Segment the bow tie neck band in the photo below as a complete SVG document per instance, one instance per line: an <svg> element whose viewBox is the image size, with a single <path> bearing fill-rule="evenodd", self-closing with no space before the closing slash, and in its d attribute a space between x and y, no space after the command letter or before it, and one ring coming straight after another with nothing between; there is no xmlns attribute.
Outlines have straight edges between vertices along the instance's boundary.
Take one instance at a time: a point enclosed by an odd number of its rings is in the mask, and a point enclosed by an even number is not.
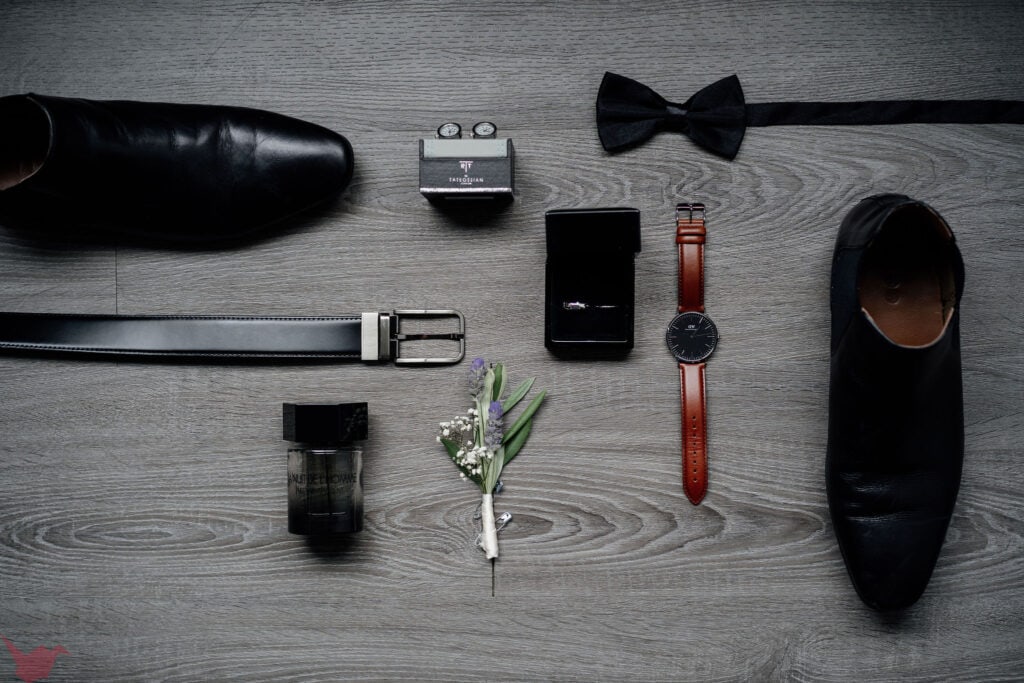
<svg viewBox="0 0 1024 683"><path fill-rule="evenodd" d="M644 143L657 132L667 130L683 133L699 146L730 160L738 153L746 128L779 125L877 125L915 123L1003 123L1024 124L1024 102L1009 100L902 100L835 102L790 102L746 104L738 76L731 75L700 90L682 104L667 101L652 89L634 80L607 71L602 81L597 100L597 122L600 139L605 150L614 153Z"/></svg>

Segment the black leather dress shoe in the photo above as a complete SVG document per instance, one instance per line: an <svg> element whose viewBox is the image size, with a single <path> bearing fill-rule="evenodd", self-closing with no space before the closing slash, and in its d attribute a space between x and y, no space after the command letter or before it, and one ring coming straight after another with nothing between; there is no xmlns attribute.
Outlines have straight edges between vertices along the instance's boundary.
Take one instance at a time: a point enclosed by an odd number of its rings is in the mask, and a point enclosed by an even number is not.
<svg viewBox="0 0 1024 683"><path fill-rule="evenodd" d="M959 304L964 282L963 263L951 229L932 208L901 195L880 195L863 200L846 216L839 233L833 259L831 293L832 327L827 486L832 521L851 580L861 600L876 610L893 610L910 606L921 596L931 576L950 521L958 491L963 459L964 434L959 333Z"/></svg>
<svg viewBox="0 0 1024 683"><path fill-rule="evenodd" d="M65 230L86 226L173 241L205 241L232 238L250 233L333 197L349 183L353 168L352 148L343 136L317 125L269 112L236 107L70 99L29 94L0 98L0 220L15 227L43 226Z"/></svg>

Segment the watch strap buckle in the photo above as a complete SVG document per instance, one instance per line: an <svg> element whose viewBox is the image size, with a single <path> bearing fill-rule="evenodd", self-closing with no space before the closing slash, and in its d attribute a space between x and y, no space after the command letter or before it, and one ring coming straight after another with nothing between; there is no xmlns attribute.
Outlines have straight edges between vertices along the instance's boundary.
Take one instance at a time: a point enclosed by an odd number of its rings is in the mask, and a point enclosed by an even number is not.
<svg viewBox="0 0 1024 683"><path fill-rule="evenodd" d="M675 217L676 221L704 221L706 218L706 209L704 203L677 203L675 210Z"/></svg>
<svg viewBox="0 0 1024 683"><path fill-rule="evenodd" d="M677 203L675 214L677 231L676 238L676 244L703 244L706 236L705 225L706 212L705 207L702 203Z"/></svg>

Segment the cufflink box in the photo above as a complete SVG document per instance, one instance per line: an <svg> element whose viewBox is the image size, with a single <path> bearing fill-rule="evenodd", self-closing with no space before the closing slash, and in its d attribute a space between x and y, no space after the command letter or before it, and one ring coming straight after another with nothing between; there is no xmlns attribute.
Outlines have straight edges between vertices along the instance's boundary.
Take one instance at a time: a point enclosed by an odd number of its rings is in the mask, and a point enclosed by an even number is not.
<svg viewBox="0 0 1024 683"><path fill-rule="evenodd" d="M634 257L641 249L640 211L633 208L582 209L552 210L545 214L547 251L545 301L545 346L557 356L570 358L625 356L634 346Z"/></svg>
<svg viewBox="0 0 1024 683"><path fill-rule="evenodd" d="M465 200L494 200L500 203L512 201L515 192L514 177L514 149L510 138L435 139L424 138L419 141L419 177L420 193L433 202L447 202Z"/></svg>

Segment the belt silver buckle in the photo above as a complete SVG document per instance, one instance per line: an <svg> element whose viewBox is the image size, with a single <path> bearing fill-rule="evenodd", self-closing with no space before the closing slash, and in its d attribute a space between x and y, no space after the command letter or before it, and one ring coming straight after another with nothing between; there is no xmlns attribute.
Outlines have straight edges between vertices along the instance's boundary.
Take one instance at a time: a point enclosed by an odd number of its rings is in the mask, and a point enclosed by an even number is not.
<svg viewBox="0 0 1024 683"><path fill-rule="evenodd" d="M396 365L433 365L454 364L460 362L465 357L465 322L464 317L460 312L453 309L395 309L392 314L395 322L393 328L390 332L390 355ZM449 340L458 342L458 355L449 357L430 357L414 358L401 356L401 346L402 342L415 340ZM424 333L406 334L401 332L401 322L403 318L452 318L458 320L458 332L440 333Z"/></svg>

